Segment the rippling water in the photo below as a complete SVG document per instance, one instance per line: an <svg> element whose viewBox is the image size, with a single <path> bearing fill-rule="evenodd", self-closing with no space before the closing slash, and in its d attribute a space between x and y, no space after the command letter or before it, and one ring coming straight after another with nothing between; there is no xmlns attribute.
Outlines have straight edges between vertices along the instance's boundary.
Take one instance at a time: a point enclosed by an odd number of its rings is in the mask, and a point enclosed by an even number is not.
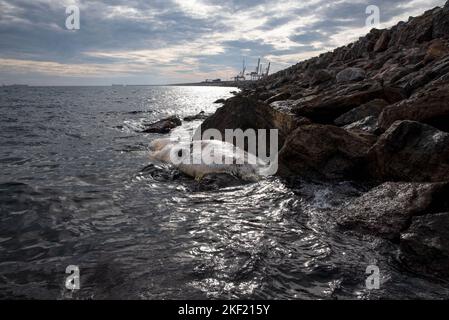
<svg viewBox="0 0 449 320"><path fill-rule="evenodd" d="M144 122L156 120L168 115L192 116L203 110L209 113L217 108L213 101L231 96L229 88L193 87L60 87L56 88L0 88L0 298L99 299L113 298L126 299L239 298L310 299L449 298L448 284L415 275L404 269L396 259L397 248L391 244L375 239L343 234L334 228L332 217L333 209L348 199L358 195L365 189L350 182L332 185L300 181L283 181L271 178L255 183L222 188L204 187L168 167L151 164L148 155L148 143L161 135L137 133ZM64 288L65 268L73 263L81 269L81 290L73 293ZM376 264L381 268L381 290L370 291L365 288L366 266ZM185 123L175 131L179 134L190 134L201 122Z"/></svg>

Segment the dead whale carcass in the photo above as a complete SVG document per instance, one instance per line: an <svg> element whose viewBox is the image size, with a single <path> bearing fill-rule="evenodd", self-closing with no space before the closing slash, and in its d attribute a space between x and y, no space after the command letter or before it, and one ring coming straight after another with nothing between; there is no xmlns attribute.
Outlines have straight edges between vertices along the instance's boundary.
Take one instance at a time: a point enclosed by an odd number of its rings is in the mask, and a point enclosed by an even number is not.
<svg viewBox="0 0 449 320"><path fill-rule="evenodd" d="M200 179L206 175L215 174L229 174L245 180L257 180L263 169L267 167L267 163L256 157L256 156L236 147L232 144L226 142L215 140L198 140L183 142L178 139L167 138L154 140L150 145L150 159L172 164L182 172L196 179Z"/></svg>

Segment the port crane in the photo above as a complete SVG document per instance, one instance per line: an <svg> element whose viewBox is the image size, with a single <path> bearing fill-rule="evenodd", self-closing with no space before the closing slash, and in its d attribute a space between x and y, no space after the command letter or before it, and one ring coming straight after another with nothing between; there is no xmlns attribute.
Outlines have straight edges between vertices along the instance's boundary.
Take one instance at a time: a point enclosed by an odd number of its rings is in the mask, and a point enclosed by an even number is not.
<svg viewBox="0 0 449 320"><path fill-rule="evenodd" d="M235 78L234 76L234 81L238 82L239 81L245 81L246 79L245 75L246 69L246 62L244 58L243 61L243 65L241 73L239 73Z"/></svg>
<svg viewBox="0 0 449 320"><path fill-rule="evenodd" d="M235 82L242 81L246 81L246 76L249 76L251 81L256 81L268 76L269 74L270 69L271 65L271 62L268 62L268 66L264 71L264 65L261 64L261 58L259 58L256 66L255 71L245 74L247 68L245 58L243 61L243 65L242 70L238 75L233 78Z"/></svg>

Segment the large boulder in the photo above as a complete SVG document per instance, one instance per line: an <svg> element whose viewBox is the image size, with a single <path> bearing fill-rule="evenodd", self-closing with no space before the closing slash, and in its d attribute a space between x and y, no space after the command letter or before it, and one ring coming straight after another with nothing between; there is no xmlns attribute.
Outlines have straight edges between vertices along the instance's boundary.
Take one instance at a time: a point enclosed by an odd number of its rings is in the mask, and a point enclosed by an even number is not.
<svg viewBox="0 0 449 320"><path fill-rule="evenodd" d="M399 102L384 109L379 119L379 125L383 130L387 130L396 120L412 120L422 122L433 126L441 130L449 132L449 84L446 85L432 89L420 94L415 95L409 99Z"/></svg>
<svg viewBox="0 0 449 320"><path fill-rule="evenodd" d="M399 240L400 233L408 227L412 218L421 214L431 212L438 212L446 207L449 194L449 183L397 183L389 182L376 187L358 198L351 201L336 213L338 223L341 227L359 232L366 233L392 240Z"/></svg>
<svg viewBox="0 0 449 320"><path fill-rule="evenodd" d="M435 214L428 214L413 218L410 228L401 235L400 244L400 258L407 266L415 271L449 278L449 212Z"/></svg>
<svg viewBox="0 0 449 320"><path fill-rule="evenodd" d="M366 71L360 68L346 68L338 73L336 77L338 83L347 82L357 81L364 80L366 77Z"/></svg>
<svg viewBox="0 0 449 320"><path fill-rule="evenodd" d="M299 100L295 108L295 112L300 116L304 116L315 122L323 124L333 124L335 119L348 112L363 105L364 104L377 99L383 99L390 103L394 103L403 99L404 95L401 91L394 88L387 87L383 87L381 83L377 81L364 81L366 82L348 84L340 86L332 90L320 93L320 94L311 96L311 98Z"/></svg>
<svg viewBox="0 0 449 320"><path fill-rule="evenodd" d="M320 70L315 71L310 82L311 85L313 86L318 85L327 81L331 80L335 78L328 70L322 69L318 69Z"/></svg>
<svg viewBox="0 0 449 320"><path fill-rule="evenodd" d="M166 118L150 124L144 124L145 128L145 129L141 131L144 133L159 133L163 134L168 133L173 129L181 125L182 123L181 119L179 117L175 116L171 116L171 117Z"/></svg>
<svg viewBox="0 0 449 320"><path fill-rule="evenodd" d="M357 178L357 168L360 164L361 160L371 145L371 140L337 127L328 125L311 124L301 126L290 134L279 154L280 175L295 175L338 180L345 179Z"/></svg>
<svg viewBox="0 0 449 320"><path fill-rule="evenodd" d="M240 95L227 100L223 107L219 108L216 112L205 120L199 129L202 133L209 129L217 129L221 134L224 139L225 135L225 130L230 129L234 130L239 129L245 131L249 129L267 129L278 129L279 137L279 144L281 147L287 136L304 120L291 113L291 105L290 101L279 101L268 105L250 97L245 97Z"/></svg>
<svg viewBox="0 0 449 320"><path fill-rule="evenodd" d="M431 41L426 53L425 60L426 62L431 61L436 59L440 59L448 55L449 53L449 44L447 40L444 40L439 38L432 41Z"/></svg>
<svg viewBox="0 0 449 320"><path fill-rule="evenodd" d="M370 173L375 179L383 181L436 182L448 180L449 166L449 133L443 132L433 127L421 123L405 120L407 121L397 121L379 138L377 142L370 150L367 158Z"/></svg>
<svg viewBox="0 0 449 320"><path fill-rule="evenodd" d="M375 99L356 108L344 114L335 120L335 124L339 126L344 126L364 119L371 116L377 118L384 109L386 107L390 104L383 99Z"/></svg>

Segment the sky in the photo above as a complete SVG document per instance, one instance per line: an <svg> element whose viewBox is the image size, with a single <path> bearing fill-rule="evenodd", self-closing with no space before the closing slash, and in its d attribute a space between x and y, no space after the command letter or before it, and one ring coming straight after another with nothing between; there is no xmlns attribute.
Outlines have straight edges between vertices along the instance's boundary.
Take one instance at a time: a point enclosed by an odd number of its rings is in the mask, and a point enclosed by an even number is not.
<svg viewBox="0 0 449 320"><path fill-rule="evenodd" d="M259 56L265 66L271 61L271 72L275 72L298 62L357 40L372 28L365 23L368 16L365 9L371 4L380 8L380 28L389 27L434 7L444 5L445 0L202 0L112 0L108 1L46 0L0 0L0 84L59 85L161 84L191 82L220 78L224 80L236 75L242 69L242 60L246 61L248 71L255 69ZM66 7L76 4L80 13L80 30L66 29Z"/></svg>

